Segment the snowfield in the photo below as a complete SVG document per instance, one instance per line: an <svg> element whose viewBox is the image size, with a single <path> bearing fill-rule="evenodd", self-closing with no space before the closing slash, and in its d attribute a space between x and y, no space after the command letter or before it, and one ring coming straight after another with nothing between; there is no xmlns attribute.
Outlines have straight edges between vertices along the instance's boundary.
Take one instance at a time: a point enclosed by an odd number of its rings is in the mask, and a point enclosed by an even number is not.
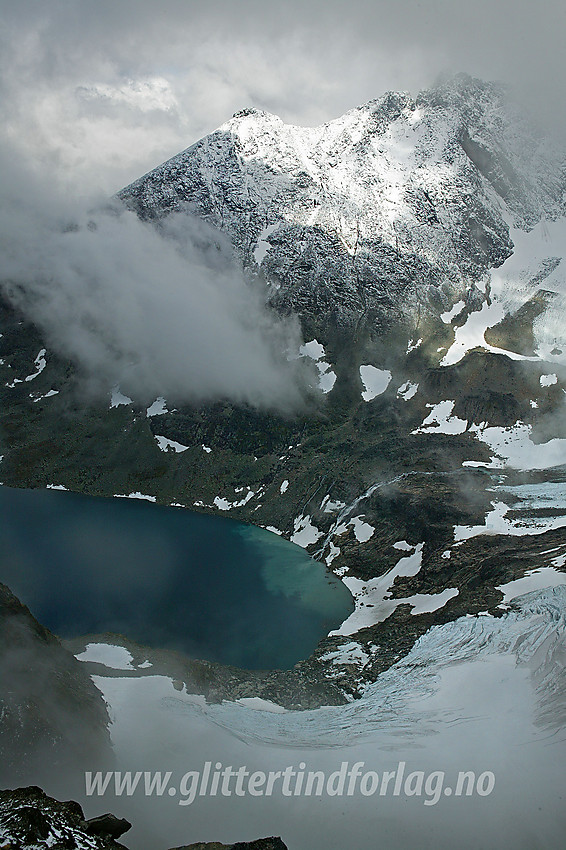
<svg viewBox="0 0 566 850"><path fill-rule="evenodd" d="M258 834L281 834L289 847L303 848L307 836L309 850L341 850L350 844L354 824L357 844L374 845L376 837L392 846L409 846L432 850L453 848L455 833L461 850L477 850L477 846L528 848L523 836L545 835L544 846L557 848L563 835L563 772L566 744L557 732L563 715L565 692L556 685L564 680L566 586L522 595L502 617L467 617L432 629L416 643L410 654L368 686L362 698L348 705L303 712L280 711L276 705L251 698L209 706L201 697L188 695L165 676L145 673L126 678L94 676L94 680L108 702L113 720L111 730L118 769L168 769L179 779L188 770L202 770L205 761L266 771L304 764L307 770L333 773L344 762L361 762L366 770L395 771L404 762L406 773L444 771L447 785L461 770L493 771L496 791L489 797L440 798L435 805L425 805L422 797L409 796L405 787L398 796L293 797L293 818L289 818L289 800L279 792L263 798L222 797L222 822L217 821L218 799L198 795L188 809L178 804L178 794L153 798L150 810L143 794L120 798L120 813L135 822L131 840L143 850L149 845L146 833L156 819L167 823L167 843L174 845L185 839L189 813L192 833L204 840L230 841L235 833L244 840ZM334 663L364 666L371 657L350 640L334 653ZM317 811L316 830L312 826L313 804ZM376 820L376 811L388 816Z"/></svg>

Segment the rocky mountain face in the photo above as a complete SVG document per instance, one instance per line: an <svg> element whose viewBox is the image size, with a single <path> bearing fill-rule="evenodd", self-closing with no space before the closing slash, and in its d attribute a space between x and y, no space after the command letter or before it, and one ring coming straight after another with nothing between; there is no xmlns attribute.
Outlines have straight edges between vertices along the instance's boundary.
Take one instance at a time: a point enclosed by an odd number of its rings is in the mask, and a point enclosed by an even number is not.
<svg viewBox="0 0 566 850"><path fill-rule="evenodd" d="M363 325L371 335L425 313L439 314L464 295L472 304L481 298L475 287L489 268L501 265L513 250L508 225L502 213L501 200L517 226L531 227L543 217L553 218L564 213L564 173L542 140L526 128L517 113L511 114L502 88L462 76L415 97L391 92L317 128L287 126L276 116L256 110L243 110L214 132L121 191L117 197L144 218L159 219L171 212L189 210L229 235L245 267L261 270L271 290L271 301L278 310L298 312L311 331L327 336L331 327L353 331Z"/></svg>
<svg viewBox="0 0 566 850"><path fill-rule="evenodd" d="M0 783L12 784L33 776L48 777L53 787L57 786L57 774L80 775L87 765L108 766L112 764L107 711L103 698L82 666L49 631L39 624L30 613L4 585L0 585L0 761Z"/></svg>
<svg viewBox="0 0 566 850"><path fill-rule="evenodd" d="M316 404L292 417L218 400L214 405L192 406L164 397L147 406L109 391L104 404L84 399L76 366L49 347L38 328L4 299L0 305L0 470L4 485L38 487L54 485L97 495L146 494L162 503L224 514L271 529L303 547L342 578L356 599L355 614L292 671L260 677L241 671L218 677L213 697L260 696L292 709L360 698L366 686L407 653L430 627L469 615L506 616L506 585L532 572L559 584L566 564L566 424L563 412L566 387L565 280L566 227L564 155L555 152L507 102L501 88L462 76L419 95L389 94L319 128L291 128L269 114L245 109L220 129L118 193L122 202L160 229L170 214L198 216L229 238L252 286L266 292L273 310L299 315L305 343L295 356L311 359L317 370ZM175 659L176 678L190 680L189 665Z"/></svg>

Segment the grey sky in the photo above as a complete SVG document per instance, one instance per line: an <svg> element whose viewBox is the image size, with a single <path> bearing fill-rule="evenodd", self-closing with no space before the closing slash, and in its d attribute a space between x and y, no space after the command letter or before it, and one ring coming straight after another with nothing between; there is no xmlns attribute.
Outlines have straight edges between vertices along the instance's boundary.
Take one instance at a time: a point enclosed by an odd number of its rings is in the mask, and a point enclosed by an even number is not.
<svg viewBox="0 0 566 850"><path fill-rule="evenodd" d="M252 105L272 111L288 121L312 125L333 117L392 88L416 91L431 84L440 72L463 72L516 84L525 102L545 119L564 129L564 101L566 8L560 0L544 0L537 4L520 0L421 0L358 0L262 2L255 0L162 0L52 0L44 2L3 0L0 5L2 24L0 48L3 132L37 164L42 162L75 189L113 191L224 122L235 110Z"/></svg>
<svg viewBox="0 0 566 850"><path fill-rule="evenodd" d="M97 229L62 233L57 220L86 222L86 210L229 119L235 111L251 105L276 113L289 122L314 126L391 89L419 90L432 84L439 73L460 71L517 84L523 98L553 129L564 130L564 40L566 9L561 2L526 3L522 0L428 0L315 0L260 3L256 0L27 0L0 0L0 153L3 175L3 211L0 216L5 271L25 289L24 305L44 327L50 341L108 383L119 381L136 391L203 400L216 396L267 406L293 407L301 397L297 375L284 358L284 349L298 347L297 327L273 321L234 267L215 274L194 245L186 257L131 216L111 221L99 217Z"/></svg>

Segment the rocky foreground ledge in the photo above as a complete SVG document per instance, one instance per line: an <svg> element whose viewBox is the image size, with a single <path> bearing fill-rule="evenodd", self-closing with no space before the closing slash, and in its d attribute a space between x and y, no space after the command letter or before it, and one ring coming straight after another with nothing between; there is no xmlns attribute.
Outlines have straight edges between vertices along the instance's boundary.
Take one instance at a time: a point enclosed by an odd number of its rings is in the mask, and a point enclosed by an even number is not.
<svg viewBox="0 0 566 850"><path fill-rule="evenodd" d="M87 820L80 805L74 801L60 802L49 796L39 787L31 787L0 791L0 850L39 850L44 847L53 850L121 850L128 850L116 840L131 828L131 824L126 820L110 814L106 814ZM194 843L173 850L287 850L286 846L279 837L270 837L247 842L240 842L230 845L216 843Z"/></svg>

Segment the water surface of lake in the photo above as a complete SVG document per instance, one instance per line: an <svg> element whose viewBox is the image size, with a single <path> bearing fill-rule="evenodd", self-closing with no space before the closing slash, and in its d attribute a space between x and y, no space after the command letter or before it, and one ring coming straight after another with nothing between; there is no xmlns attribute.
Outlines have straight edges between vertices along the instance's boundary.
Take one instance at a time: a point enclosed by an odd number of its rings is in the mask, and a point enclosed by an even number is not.
<svg viewBox="0 0 566 850"><path fill-rule="evenodd" d="M348 588L300 548L270 532L231 520L131 499L98 498L54 490L21 490L0 486L0 579L25 603L40 622L63 638L110 631L151 647L177 649L193 657L254 669L287 669L310 654L322 637L338 626L354 609Z"/></svg>

